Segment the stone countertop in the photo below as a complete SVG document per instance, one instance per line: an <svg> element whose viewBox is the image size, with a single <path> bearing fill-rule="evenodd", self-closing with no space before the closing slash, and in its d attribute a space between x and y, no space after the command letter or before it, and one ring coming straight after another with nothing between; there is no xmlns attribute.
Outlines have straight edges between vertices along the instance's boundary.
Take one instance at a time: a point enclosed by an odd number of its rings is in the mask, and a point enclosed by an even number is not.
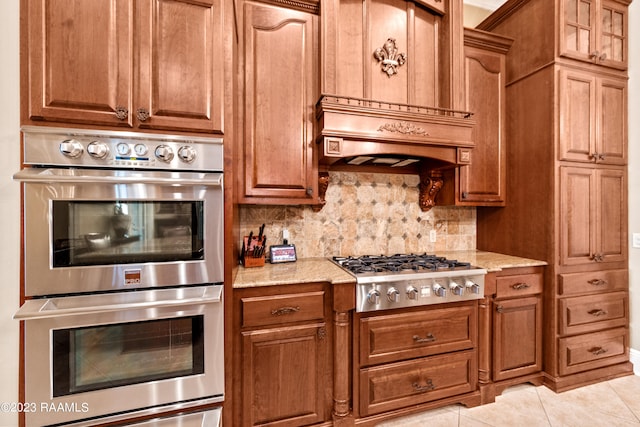
<svg viewBox="0 0 640 427"><path fill-rule="evenodd" d="M234 288L244 288L292 284L327 282L333 284L342 284L355 283L355 277L336 265L328 258L305 258L291 263L271 264L267 263L264 267L245 268L239 266L237 275L233 285ZM509 268L540 266L546 265L547 262L496 253L480 251L448 251L436 254L448 258L468 262L474 266L485 268L489 272L494 272Z"/></svg>

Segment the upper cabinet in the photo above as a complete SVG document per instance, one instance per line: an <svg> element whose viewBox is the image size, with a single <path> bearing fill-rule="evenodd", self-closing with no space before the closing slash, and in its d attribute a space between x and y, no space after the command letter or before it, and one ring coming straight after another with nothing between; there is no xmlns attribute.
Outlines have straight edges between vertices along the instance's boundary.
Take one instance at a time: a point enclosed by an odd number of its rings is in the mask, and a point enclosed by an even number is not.
<svg viewBox="0 0 640 427"><path fill-rule="evenodd" d="M218 0L203 0L196 2L177 0L38 0L26 2L28 61L28 93L25 122L48 121L75 124L186 131L202 133L223 133L223 80L219 58L223 50L222 31L222 2Z"/></svg>
<svg viewBox="0 0 640 427"><path fill-rule="evenodd" d="M240 196L240 203L295 204L318 204L318 170L314 155L313 128L315 119L314 105L318 97L318 23L317 8L310 4L307 10L298 10L273 4L246 1L242 6L240 53L240 64L244 90L242 101L244 116L242 121L243 141L239 158L243 192Z"/></svg>
<svg viewBox="0 0 640 427"><path fill-rule="evenodd" d="M588 62L615 68L627 69L628 33L628 14L627 9L629 1L621 0L617 1L609 0L562 0L561 5L560 45L561 55Z"/></svg>

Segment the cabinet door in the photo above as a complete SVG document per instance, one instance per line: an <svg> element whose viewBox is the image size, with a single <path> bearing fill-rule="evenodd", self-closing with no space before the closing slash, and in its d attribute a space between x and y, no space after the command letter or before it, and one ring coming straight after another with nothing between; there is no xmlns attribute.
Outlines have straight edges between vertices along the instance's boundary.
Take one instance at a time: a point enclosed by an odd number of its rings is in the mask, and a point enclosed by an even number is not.
<svg viewBox="0 0 640 427"><path fill-rule="evenodd" d="M560 178L560 260L562 265L572 265L608 262L624 262L627 255L627 231L626 186L625 171L617 169L597 169L574 167L561 167Z"/></svg>
<svg viewBox="0 0 640 427"><path fill-rule="evenodd" d="M621 69L627 69L628 21L628 15L627 6L615 1L605 0L563 0L561 4L560 43L561 54L567 57L610 67Z"/></svg>
<svg viewBox="0 0 640 427"><path fill-rule="evenodd" d="M494 301L494 306L493 377L494 381L502 380L541 371L542 367L542 309L540 296Z"/></svg>
<svg viewBox="0 0 640 427"><path fill-rule="evenodd" d="M242 54L244 61L244 189L245 201L269 203L316 203L318 194L317 170L314 166L314 145L313 138L314 104L316 100L317 54L317 16L304 12L248 2L244 6L244 32Z"/></svg>
<svg viewBox="0 0 640 427"><path fill-rule="evenodd" d="M325 388L327 384L325 373L330 362L325 327L324 323L242 332L242 426L250 426L267 424L273 426L297 426L317 423L326 420Z"/></svg>
<svg viewBox="0 0 640 427"><path fill-rule="evenodd" d="M504 205L506 188L506 153L503 140L504 135L505 65L504 55L486 51L475 47L465 46L465 67L466 109L473 112L476 121L475 134L475 142L470 165L460 167L459 175L460 179L458 199L464 204L469 203L475 205Z"/></svg>
<svg viewBox="0 0 640 427"><path fill-rule="evenodd" d="M130 113L132 86L132 32L133 0L37 0L22 3L27 6L28 34L28 118L32 120L40 120L103 125L132 126Z"/></svg>
<svg viewBox="0 0 640 427"><path fill-rule="evenodd" d="M201 0L197 2L182 0L142 0L137 2L136 89L134 119L139 128L169 129L213 133L223 133L222 113L225 58L222 39L222 0Z"/></svg>
<svg viewBox="0 0 640 427"><path fill-rule="evenodd" d="M622 165L627 164L627 81L608 78L606 79L602 78L598 80L597 90L598 126L599 131L596 138L597 144L596 150L598 154L598 163Z"/></svg>

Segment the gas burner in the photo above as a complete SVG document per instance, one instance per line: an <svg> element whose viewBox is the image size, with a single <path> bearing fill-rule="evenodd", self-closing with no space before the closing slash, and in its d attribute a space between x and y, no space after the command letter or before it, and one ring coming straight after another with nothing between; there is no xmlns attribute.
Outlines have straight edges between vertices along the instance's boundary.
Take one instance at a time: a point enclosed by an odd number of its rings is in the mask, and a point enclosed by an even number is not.
<svg viewBox="0 0 640 427"><path fill-rule="evenodd" d="M334 262L351 273L356 277L356 311L363 312L406 307L481 299L484 295L484 277L486 270L471 266L471 263L452 260L432 254L418 254L373 255L341 257L337 256L333 257Z"/></svg>

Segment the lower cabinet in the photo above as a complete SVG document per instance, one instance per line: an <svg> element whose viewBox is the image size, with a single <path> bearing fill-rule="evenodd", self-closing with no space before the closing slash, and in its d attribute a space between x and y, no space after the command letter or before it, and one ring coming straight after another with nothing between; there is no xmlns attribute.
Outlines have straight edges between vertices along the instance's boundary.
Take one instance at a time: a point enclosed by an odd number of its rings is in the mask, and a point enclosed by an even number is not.
<svg viewBox="0 0 640 427"><path fill-rule="evenodd" d="M542 383L542 319L543 267L508 269L487 275L485 281L485 303L480 315L481 356L480 371L481 375L480 382L483 403L493 402L496 396L509 386L525 382L531 382L538 385Z"/></svg>
<svg viewBox="0 0 640 427"><path fill-rule="evenodd" d="M238 360L234 360L237 383L236 388L240 388L238 411L235 418L243 426L296 426L320 423L329 420L331 415L331 377L332 355L331 334L326 319L329 312L327 292L322 284L292 286L277 286L272 289L262 288L235 290L234 301L239 327L235 336L241 350Z"/></svg>

